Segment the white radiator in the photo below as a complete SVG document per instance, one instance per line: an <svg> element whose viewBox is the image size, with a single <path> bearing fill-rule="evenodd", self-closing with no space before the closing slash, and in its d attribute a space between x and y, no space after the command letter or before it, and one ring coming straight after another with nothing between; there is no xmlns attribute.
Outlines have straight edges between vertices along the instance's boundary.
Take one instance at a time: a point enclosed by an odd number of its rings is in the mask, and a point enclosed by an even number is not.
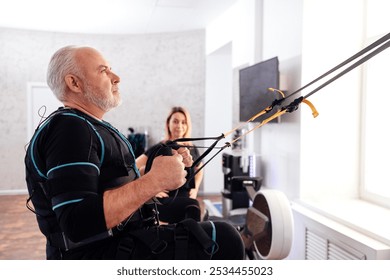
<svg viewBox="0 0 390 280"><path fill-rule="evenodd" d="M306 207L298 204L293 204L293 210L295 226L294 243L294 252L292 252L292 257L295 258L311 260L361 260L390 259L390 245L382 242L347 226L338 221L333 220Z"/></svg>
<svg viewBox="0 0 390 280"><path fill-rule="evenodd" d="M305 259L308 260L361 260L366 259L366 255L363 253L356 250L345 244L338 243L337 241L327 238L321 234L318 234L306 227L305 242Z"/></svg>

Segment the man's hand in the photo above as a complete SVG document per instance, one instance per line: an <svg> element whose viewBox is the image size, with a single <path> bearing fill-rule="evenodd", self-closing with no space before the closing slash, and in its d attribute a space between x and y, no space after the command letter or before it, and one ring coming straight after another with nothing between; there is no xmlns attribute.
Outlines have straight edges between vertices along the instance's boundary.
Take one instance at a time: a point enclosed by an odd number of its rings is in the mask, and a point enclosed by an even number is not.
<svg viewBox="0 0 390 280"><path fill-rule="evenodd" d="M150 171L137 180L135 180L117 188L108 190L104 192L104 213L105 215L107 228L111 228L121 222L126 218L133 213L147 201L158 194L161 195L165 195L162 193L177 189L186 183L187 172L185 169L184 161L188 164L192 163L192 158L187 156L187 160L184 160L181 154L176 150L172 150L172 156L159 156L154 159ZM186 157L188 149L182 150L182 152Z"/></svg>
<svg viewBox="0 0 390 280"><path fill-rule="evenodd" d="M182 186L186 182L186 178L187 173L184 168L185 168L184 160L182 155L176 150L172 150L172 156L159 156L154 159L151 169L145 176L148 176L158 187L157 192L174 190ZM192 160L192 156L190 159Z"/></svg>

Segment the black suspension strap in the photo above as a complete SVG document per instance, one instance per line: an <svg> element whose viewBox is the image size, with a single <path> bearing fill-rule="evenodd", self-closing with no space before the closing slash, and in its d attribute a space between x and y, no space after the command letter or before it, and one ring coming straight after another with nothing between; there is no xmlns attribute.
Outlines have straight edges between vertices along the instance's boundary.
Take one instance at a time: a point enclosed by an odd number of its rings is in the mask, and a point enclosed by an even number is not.
<svg viewBox="0 0 390 280"><path fill-rule="evenodd" d="M389 33L379 39L363 49L352 56L331 69L310 82L304 86L298 89L287 96L286 99L298 93L317 82L334 72L344 66L368 52L373 49L384 43L390 39L390 33ZM377 51L375 54L373 53L366 59L360 63L353 67L351 66L347 69L345 70L346 72L334 79L337 79L359 65L371 58L377 54ZM321 88L322 88L330 83L331 82L324 84ZM388 42L384 45L387 45L386 49L388 46ZM315 92L319 90L320 88L315 91Z"/></svg>

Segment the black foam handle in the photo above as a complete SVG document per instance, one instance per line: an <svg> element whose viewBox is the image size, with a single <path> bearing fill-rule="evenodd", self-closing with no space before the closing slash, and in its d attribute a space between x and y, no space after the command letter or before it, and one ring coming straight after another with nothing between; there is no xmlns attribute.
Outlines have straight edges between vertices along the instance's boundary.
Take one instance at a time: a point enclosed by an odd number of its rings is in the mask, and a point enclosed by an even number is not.
<svg viewBox="0 0 390 280"><path fill-rule="evenodd" d="M172 156L173 152L172 154L172 148L167 146L162 146L156 153L155 157L158 156L162 155L163 156Z"/></svg>
<svg viewBox="0 0 390 280"><path fill-rule="evenodd" d="M152 150L152 151L148 158L145 166L145 170L144 172L145 174L150 171L153 161L155 158L155 157L163 155L164 156L171 156L172 154L172 148L163 144L156 146L154 150Z"/></svg>
<svg viewBox="0 0 390 280"><path fill-rule="evenodd" d="M177 142L169 140L165 143L166 146L171 148L177 150L181 147L180 146Z"/></svg>

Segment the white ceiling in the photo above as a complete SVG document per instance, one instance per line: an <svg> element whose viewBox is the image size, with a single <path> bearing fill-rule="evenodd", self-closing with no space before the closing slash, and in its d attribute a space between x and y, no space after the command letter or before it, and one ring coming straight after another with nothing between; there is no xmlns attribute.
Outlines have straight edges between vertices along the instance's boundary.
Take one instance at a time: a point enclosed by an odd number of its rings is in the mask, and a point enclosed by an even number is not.
<svg viewBox="0 0 390 280"><path fill-rule="evenodd" d="M0 27L16 28L49 31L80 33L98 33L129 34L171 32L184 31L198 29L204 29L207 25L233 5L238 0L65 0L0 0Z"/></svg>

